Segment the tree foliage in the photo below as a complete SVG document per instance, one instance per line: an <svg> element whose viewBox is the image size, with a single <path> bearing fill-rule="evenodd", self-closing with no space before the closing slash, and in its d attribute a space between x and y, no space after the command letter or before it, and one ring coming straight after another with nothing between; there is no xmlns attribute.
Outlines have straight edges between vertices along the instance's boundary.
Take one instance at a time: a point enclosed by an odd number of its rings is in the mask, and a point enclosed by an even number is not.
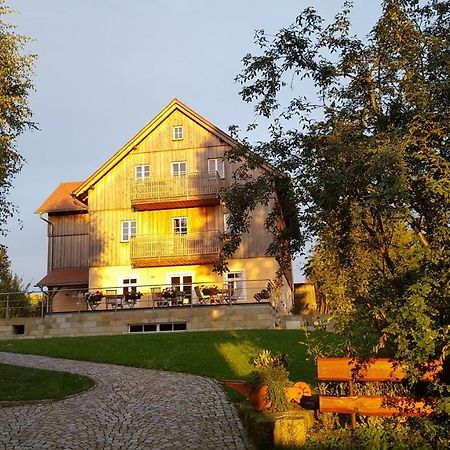
<svg viewBox="0 0 450 450"><path fill-rule="evenodd" d="M246 180L245 173L253 164L264 163L290 175L302 235L295 238L292 250L296 251L309 239L316 243L308 267L309 277L318 284L322 302L339 321L339 326L353 342L354 349L360 354L386 354L408 358L418 365L429 358L443 358L449 349L450 315L450 153L449 140L450 116L450 6L448 1L383 0L381 17L365 38L351 35L350 6L347 2L331 23L326 24L313 8L305 9L291 25L272 36L261 30L256 32L255 39L260 54L244 56L244 69L237 79L242 85L241 95L245 101L254 103L256 114L270 121L268 141L251 145L245 139L240 148L231 152L230 160L241 159L246 151L255 154L239 174L229 196L236 232L243 230L250 212L235 199L234 192L251 192L251 206L265 200L274 183L271 177Z"/></svg>
<svg viewBox="0 0 450 450"><path fill-rule="evenodd" d="M35 56L23 54L24 48L29 39L14 32L14 27L3 20L5 15L10 14L11 10L5 5L4 0L0 0L0 231L1 235L6 235L6 222L15 212L14 206L8 199L14 177L21 169L24 161L16 147L16 140L25 130L35 128L35 124L31 120L32 114L28 104L28 96L33 87L31 79Z"/></svg>

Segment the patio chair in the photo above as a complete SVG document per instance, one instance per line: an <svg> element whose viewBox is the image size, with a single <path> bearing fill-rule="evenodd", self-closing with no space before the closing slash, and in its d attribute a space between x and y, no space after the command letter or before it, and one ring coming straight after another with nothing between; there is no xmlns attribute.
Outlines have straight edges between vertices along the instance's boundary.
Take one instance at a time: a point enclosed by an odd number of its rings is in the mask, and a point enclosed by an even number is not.
<svg viewBox="0 0 450 450"><path fill-rule="evenodd" d="M210 301L211 297L203 294L201 289L199 286L195 286L194 289L195 292L200 304L204 304Z"/></svg>
<svg viewBox="0 0 450 450"><path fill-rule="evenodd" d="M164 307L168 306L168 302L162 295L162 293L161 288L157 287L159 288L151 288L151 296L153 304L154 307L156 303L156 306L160 307Z"/></svg>

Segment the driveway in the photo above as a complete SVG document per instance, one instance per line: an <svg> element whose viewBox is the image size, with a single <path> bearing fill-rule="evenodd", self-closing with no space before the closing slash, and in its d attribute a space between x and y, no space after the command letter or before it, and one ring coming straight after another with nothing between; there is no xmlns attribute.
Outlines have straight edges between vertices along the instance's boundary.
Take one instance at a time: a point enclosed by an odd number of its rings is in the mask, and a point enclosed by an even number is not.
<svg viewBox="0 0 450 450"><path fill-rule="evenodd" d="M9 449L151 449L252 449L251 445L232 405L227 399L221 387L214 380L199 376L53 358L0 352L0 363L64 371L85 375L94 379L97 385L94 389L60 401L0 408L0 448Z"/></svg>

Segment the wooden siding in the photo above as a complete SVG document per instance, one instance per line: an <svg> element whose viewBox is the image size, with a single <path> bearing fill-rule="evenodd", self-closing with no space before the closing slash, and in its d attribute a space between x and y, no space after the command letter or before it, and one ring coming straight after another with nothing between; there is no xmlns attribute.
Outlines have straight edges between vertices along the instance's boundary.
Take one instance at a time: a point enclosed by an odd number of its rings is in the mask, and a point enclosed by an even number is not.
<svg viewBox="0 0 450 450"><path fill-rule="evenodd" d="M88 267L89 261L89 218L88 214L50 214L48 219L53 226L49 226L49 270L56 269L64 269Z"/></svg>
<svg viewBox="0 0 450 450"><path fill-rule="evenodd" d="M90 236L89 248L90 266L125 266L131 263L129 242L121 242L121 222L127 220L137 220L137 236L172 234L172 217L188 217L188 233L207 231L224 231L223 214L227 211L218 204L218 198L214 199L214 205L200 206L201 202L188 204L178 203L174 205L164 204L164 209L139 211L140 207L133 208L131 187L136 165L148 164L150 168L150 180L171 178L171 162L187 161L187 173L206 173L208 169L208 158L221 158L228 146L217 137L176 110L172 115L137 146L102 178L95 185L89 192ZM263 207L254 212L250 233L243 237L241 248L235 253L235 258L263 257L271 237L264 228L266 213ZM172 141L172 126L182 125L184 130L184 140ZM226 161L224 179L219 181L223 187L231 183L231 168Z"/></svg>

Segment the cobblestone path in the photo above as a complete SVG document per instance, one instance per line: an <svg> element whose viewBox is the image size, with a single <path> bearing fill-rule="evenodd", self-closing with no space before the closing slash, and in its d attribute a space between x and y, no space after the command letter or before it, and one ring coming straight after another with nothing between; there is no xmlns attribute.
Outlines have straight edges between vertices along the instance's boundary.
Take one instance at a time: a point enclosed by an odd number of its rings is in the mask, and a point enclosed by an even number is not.
<svg viewBox="0 0 450 450"><path fill-rule="evenodd" d="M65 371L89 376L97 381L97 386L91 390L61 401L0 408L0 449L72 449L76 450L111 449L252 449L251 445L233 407L227 400L220 386L213 380L198 376L127 367L0 352L0 363Z"/></svg>

